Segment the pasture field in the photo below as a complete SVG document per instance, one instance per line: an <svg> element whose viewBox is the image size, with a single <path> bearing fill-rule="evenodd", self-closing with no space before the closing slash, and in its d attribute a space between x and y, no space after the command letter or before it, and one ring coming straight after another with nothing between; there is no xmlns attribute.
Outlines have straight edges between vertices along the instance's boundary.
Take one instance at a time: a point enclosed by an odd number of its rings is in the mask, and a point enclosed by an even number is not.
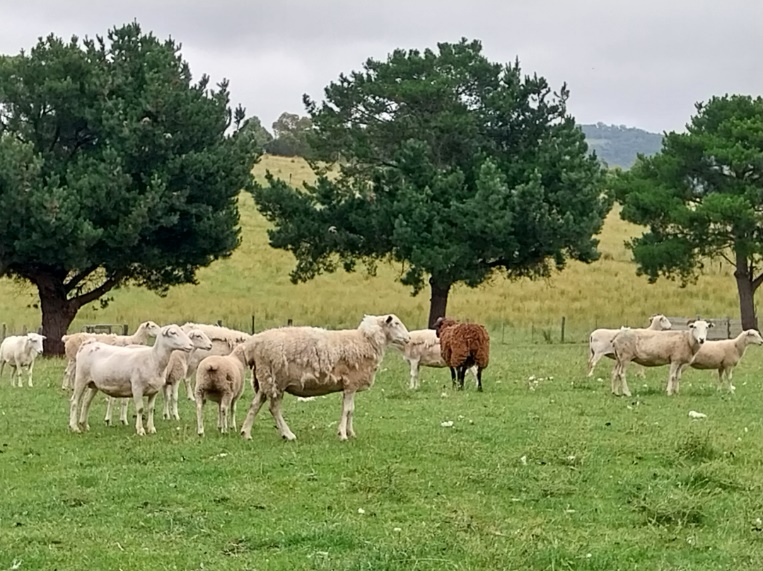
<svg viewBox="0 0 763 571"><path fill-rule="evenodd" d="M584 378L586 347L568 344L548 346L495 345L481 395L468 380L465 392L452 391L447 370L423 369L421 390L409 392L407 366L390 350L372 389L356 398L356 440L341 444L335 434L342 398L337 394L303 403L287 395L283 413L298 438L293 444L280 441L266 406L256 420L251 443L234 433L223 437L214 430L215 404L206 405L207 436L198 439L191 402L182 400L180 423L157 419L158 434L137 438L133 426L104 427L104 401L99 395L93 403L88 434L67 432L68 399L59 387L64 363L57 358L38 361L35 388L11 389L5 376L0 383L0 569L333 570L423 570L538 569L760 570L763 563L763 384L760 379L763 352L752 346L735 374L736 395L717 394L713 372L687 370L678 397L665 397L666 368L649 369L645 382L629 374L633 398L612 398L607 381ZM248 387L237 412L240 424L252 395ZM597 376L607 379L613 361L600 362ZM689 420L689 409L707 413L705 420Z"/></svg>
<svg viewBox="0 0 763 571"><path fill-rule="evenodd" d="M146 318L162 323L192 321L207 322L223 320L225 324L250 332L253 314L256 330L285 324L289 318L297 324L355 327L365 313L396 313L410 329L425 327L429 306L429 289L412 298L409 289L396 282L402 268L389 264L381 264L376 277L368 277L364 272L327 274L305 284L291 285L288 275L296 263L290 253L270 248L266 232L269 226L254 206L249 194L240 197L242 244L230 257L198 272L199 284L173 288L164 299L144 289L126 287L109 294L115 299L105 310L96 302L82 309L69 330L78 331L87 323L128 323L131 332ZM616 207L608 218L600 238L602 259L591 265L572 262L566 270L547 281L510 282L500 276L474 290L460 284L451 292L448 313L455 317L483 322L497 335L544 343L547 337L558 341L561 316L567 319L567 340L583 341L595 326L646 325L646 318L655 312L673 316L738 317L737 293L730 268L711 263L697 284L684 289L666 279L649 286L645 278L637 276L624 240L640 234L640 228L621 221ZM9 332L20 332L23 326L36 329L40 322L36 291L28 285L0 278L0 323L7 323ZM311 172L303 160L265 156L253 171L260 181L267 170L295 185L311 178Z"/></svg>

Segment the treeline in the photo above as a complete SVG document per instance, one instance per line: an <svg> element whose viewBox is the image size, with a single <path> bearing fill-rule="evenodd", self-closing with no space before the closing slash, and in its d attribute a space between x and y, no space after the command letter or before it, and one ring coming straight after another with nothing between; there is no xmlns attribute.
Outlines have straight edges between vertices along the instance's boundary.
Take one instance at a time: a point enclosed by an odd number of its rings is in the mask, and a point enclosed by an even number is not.
<svg viewBox="0 0 763 571"><path fill-rule="evenodd" d="M623 125L609 125L600 123L580 125L590 149L602 162L611 167L629 168L634 164L639 153L648 156L652 155L660 151L662 143L662 135ZM244 127L257 142L258 148L269 154L284 156L298 156L310 159L311 151L306 135L312 128L311 117L285 112L272 124L272 133L265 128L256 116L249 119Z"/></svg>

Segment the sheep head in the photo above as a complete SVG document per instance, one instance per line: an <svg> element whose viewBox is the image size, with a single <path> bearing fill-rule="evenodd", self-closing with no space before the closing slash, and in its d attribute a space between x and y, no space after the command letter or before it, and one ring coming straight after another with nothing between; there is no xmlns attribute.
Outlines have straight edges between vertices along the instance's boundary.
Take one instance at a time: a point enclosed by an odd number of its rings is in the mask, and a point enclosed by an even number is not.
<svg viewBox="0 0 763 571"><path fill-rule="evenodd" d="M455 320L445 317L441 317L437 319L434 325L435 332L438 339L441 335L442 330L457 324Z"/></svg>
<svg viewBox="0 0 763 571"><path fill-rule="evenodd" d="M707 338L708 329L714 327L713 323L699 319L697 320L692 320L687 323L689 329L694 337L700 345L704 344Z"/></svg>

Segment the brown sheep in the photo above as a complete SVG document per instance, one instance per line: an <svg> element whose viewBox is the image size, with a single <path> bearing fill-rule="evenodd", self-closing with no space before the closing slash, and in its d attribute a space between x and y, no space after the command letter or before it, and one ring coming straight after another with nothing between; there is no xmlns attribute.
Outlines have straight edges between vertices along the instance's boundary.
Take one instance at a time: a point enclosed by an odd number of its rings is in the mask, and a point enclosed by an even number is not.
<svg viewBox="0 0 763 571"><path fill-rule="evenodd" d="M482 391L481 373L483 369L487 368L489 361L490 342L489 335L485 327L479 324L465 323L459 323L449 318L441 317L435 322L435 331L440 340L441 354L444 361L450 368L453 386L456 382L456 369L458 373L459 388L463 390L465 373L472 366L477 365L477 381L478 391Z"/></svg>

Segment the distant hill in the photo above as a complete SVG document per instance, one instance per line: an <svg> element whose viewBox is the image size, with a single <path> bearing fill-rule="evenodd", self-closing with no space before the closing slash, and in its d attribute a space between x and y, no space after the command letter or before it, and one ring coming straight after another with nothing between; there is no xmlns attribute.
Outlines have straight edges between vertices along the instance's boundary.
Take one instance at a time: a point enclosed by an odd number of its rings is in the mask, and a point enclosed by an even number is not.
<svg viewBox="0 0 763 571"><path fill-rule="evenodd" d="M610 167L619 166L625 169L629 168L635 162L637 153L648 155L654 154L661 150L662 140L662 135L645 131L637 128L604 124L600 122L596 124L580 125L585 135L587 143L592 151Z"/></svg>

